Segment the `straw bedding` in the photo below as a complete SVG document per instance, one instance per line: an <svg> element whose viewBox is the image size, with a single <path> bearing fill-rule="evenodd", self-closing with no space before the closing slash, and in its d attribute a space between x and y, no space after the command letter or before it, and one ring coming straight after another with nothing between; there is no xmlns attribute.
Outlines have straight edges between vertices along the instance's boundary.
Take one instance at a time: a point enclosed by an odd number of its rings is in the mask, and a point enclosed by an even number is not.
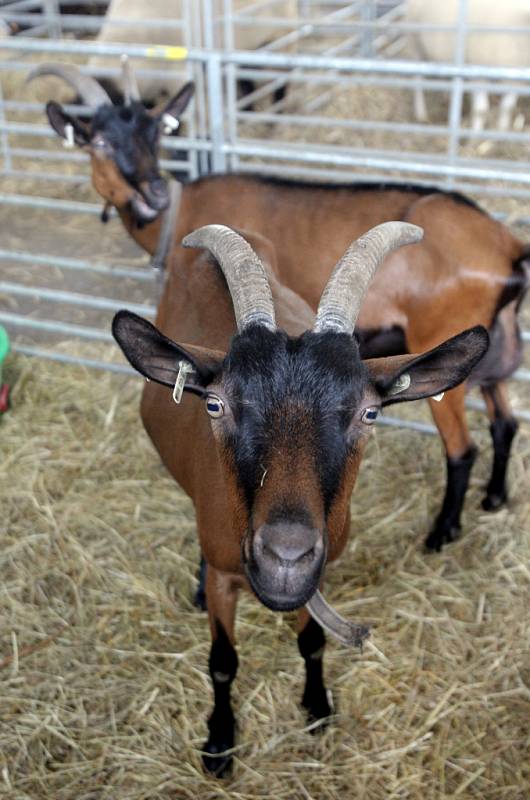
<svg viewBox="0 0 530 800"><path fill-rule="evenodd" d="M482 798L486 800L521 800L529 796L529 627L530 425L521 426L510 468L510 507L490 516L479 507L492 456L485 417L471 415L472 428L481 451L467 499L462 539L438 555L424 555L421 544L440 504L445 478L439 437L381 428L374 432L354 494L352 536L345 556L327 572L327 596L344 615L374 624L372 638L361 655L330 642L325 655L326 680L334 696L335 714L325 733L312 737L298 704L303 684L303 665L297 651L293 615L273 614L248 596L241 597L238 616L240 670L232 692L239 726L234 775L225 783L204 776L199 757L212 697L207 667L210 640L206 617L191 606L198 554L192 505L164 471L141 428L137 412L141 381L13 356L7 361L6 378L14 384L12 412L0 419L0 552L2 581L0 599L0 795L12 800L209 800L215 798L305 800ZM371 113L381 100L369 92L347 95L328 111L345 117L372 98ZM69 344L63 349L92 356L109 356L101 347ZM1 182L4 190L44 192L18 180ZM404 105L382 99L387 117L401 119ZM528 407L528 389L519 384L512 392L519 407ZM403 412L418 418L420 404ZM369 135L371 146L389 144ZM86 198L77 185L75 199ZM332 141L320 130L319 141Z"/></svg>
<svg viewBox="0 0 530 800"><path fill-rule="evenodd" d="M303 664L297 652L293 615L274 614L246 595L239 606L238 625L240 668L233 695L240 726L233 779L222 784L204 776L199 760L211 699L207 665L209 641L206 618L190 604L198 553L192 505L164 472L137 419L141 381L18 357L8 360L6 376L14 382L13 411L0 421L3 460L0 469L2 590L1 595L0 793L12 800L154 800L160 798L367 798L526 798L529 784L528 739L528 557L530 434L526 425L518 437L510 474L512 498L509 508L490 516L477 509L489 466L489 444L483 416L471 417L482 454L475 467L465 515L465 536L441 555L424 555L420 545L441 497L444 480L439 438L380 428L373 437L354 495L352 536L345 557L328 571L327 594L343 614L375 624L371 641L362 655L330 642L325 655L326 681L334 696L337 713L322 736L311 736L298 704L303 682Z"/></svg>

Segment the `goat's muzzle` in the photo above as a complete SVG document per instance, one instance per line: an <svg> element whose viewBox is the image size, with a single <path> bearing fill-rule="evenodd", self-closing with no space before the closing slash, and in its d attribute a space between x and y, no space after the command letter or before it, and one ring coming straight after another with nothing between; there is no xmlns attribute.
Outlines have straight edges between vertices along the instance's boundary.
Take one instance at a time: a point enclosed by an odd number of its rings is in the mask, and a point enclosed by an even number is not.
<svg viewBox="0 0 530 800"><path fill-rule="evenodd" d="M273 610L280 611L292 610L303 606L318 588L326 553L325 538L322 531L299 523L291 522L276 522L272 524L263 524L254 533L249 535L243 546L243 559L248 580L254 592L262 603Z"/></svg>
<svg viewBox="0 0 530 800"><path fill-rule="evenodd" d="M139 188L145 201L151 209L159 212L166 209L169 204L169 190L166 182L162 177L144 181L139 184Z"/></svg>
<svg viewBox="0 0 530 800"><path fill-rule="evenodd" d="M148 223L154 221L159 215L163 211L168 207L170 202L169 191L166 181L162 178L142 181L138 184L138 188L134 190L130 199L130 204L137 220L141 223Z"/></svg>

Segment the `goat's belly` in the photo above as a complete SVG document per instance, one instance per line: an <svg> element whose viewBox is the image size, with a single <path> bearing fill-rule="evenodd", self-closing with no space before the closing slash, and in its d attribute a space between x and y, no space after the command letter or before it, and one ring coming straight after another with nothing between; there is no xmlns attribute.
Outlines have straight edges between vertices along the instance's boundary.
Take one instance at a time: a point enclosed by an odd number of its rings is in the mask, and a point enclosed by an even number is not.
<svg viewBox="0 0 530 800"><path fill-rule="evenodd" d="M489 330L490 346L485 356L469 376L469 385L490 385L509 378L520 365L522 360L522 345L521 336L516 314L518 301L514 300L503 308L498 314L493 324Z"/></svg>

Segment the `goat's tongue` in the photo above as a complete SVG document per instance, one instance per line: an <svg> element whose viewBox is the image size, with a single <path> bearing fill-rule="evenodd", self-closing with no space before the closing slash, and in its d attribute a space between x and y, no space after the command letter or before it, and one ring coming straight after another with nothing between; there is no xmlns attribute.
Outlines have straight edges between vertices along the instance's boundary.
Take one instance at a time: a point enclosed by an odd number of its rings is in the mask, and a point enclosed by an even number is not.
<svg viewBox="0 0 530 800"><path fill-rule="evenodd" d="M306 603L306 607L313 618L327 631L344 644L361 648L364 641L370 634L370 628L366 625L350 622L344 618L328 604L319 590L317 590L311 599Z"/></svg>

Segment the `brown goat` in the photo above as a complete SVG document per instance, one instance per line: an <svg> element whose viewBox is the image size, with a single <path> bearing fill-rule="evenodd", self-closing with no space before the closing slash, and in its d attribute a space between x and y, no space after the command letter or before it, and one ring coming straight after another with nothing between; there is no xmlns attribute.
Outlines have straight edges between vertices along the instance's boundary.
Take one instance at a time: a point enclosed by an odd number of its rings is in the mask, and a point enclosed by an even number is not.
<svg viewBox="0 0 530 800"><path fill-rule="evenodd" d="M220 776L229 769L234 738L234 719L229 689L237 670L234 623L238 589L250 587L261 602L276 611L300 608L298 645L306 666L306 683L302 701L312 721L328 717L330 709L322 678L322 658L325 640L321 626L302 608L305 603L316 618L313 603L327 563L341 555L349 533L349 503L369 431L381 406L439 394L463 381L488 349L488 334L481 326L466 331L422 355L405 355L362 361L353 332L363 295L374 272L390 250L417 241L421 230L405 223L386 223L369 232L349 248L334 270L319 303L316 319L306 303L277 280L274 273L274 247L259 236L247 234L255 249L239 234L221 225L207 225L184 238L185 247L205 247L211 255L177 249L169 259L167 280L156 320L157 327L126 310L116 314L112 331L131 364L148 379L140 406L143 423L168 470L194 502L201 548L208 563L206 590L212 642L209 664L215 699L203 761L208 770Z"/></svg>
<svg viewBox="0 0 530 800"><path fill-rule="evenodd" d="M427 548L438 550L459 533L461 512L476 451L467 426L464 400L467 388L478 383L486 402L494 448L493 468L482 505L485 510L495 510L507 500L506 473L511 445L517 429L504 383L520 363L521 347L516 314L529 279L525 245L463 195L422 187L394 185L323 185L235 175L205 177L183 187L169 251L174 251L182 237L198 226L214 222L260 232L274 244L278 254L278 272L282 282L300 294L315 309L332 266L352 238L387 220L404 220L424 227L425 237L420 245L389 257L376 277L363 304L356 333L364 357L424 351L471 325L484 325L490 332L491 350L469 382L446 394L442 401L429 403L445 447L447 462L447 486L442 508L426 541ZM48 118L58 134L64 136L67 124L76 130L76 141L91 154L93 185L106 202L115 205L128 232L148 253L155 253L162 232L161 207L170 202L157 167L157 125L139 103L130 108L103 106L96 112L91 128L83 127L54 103L48 104ZM43 65L37 74L60 74L81 92L82 87L56 65ZM192 92L186 86L170 105L173 113L181 112Z"/></svg>

